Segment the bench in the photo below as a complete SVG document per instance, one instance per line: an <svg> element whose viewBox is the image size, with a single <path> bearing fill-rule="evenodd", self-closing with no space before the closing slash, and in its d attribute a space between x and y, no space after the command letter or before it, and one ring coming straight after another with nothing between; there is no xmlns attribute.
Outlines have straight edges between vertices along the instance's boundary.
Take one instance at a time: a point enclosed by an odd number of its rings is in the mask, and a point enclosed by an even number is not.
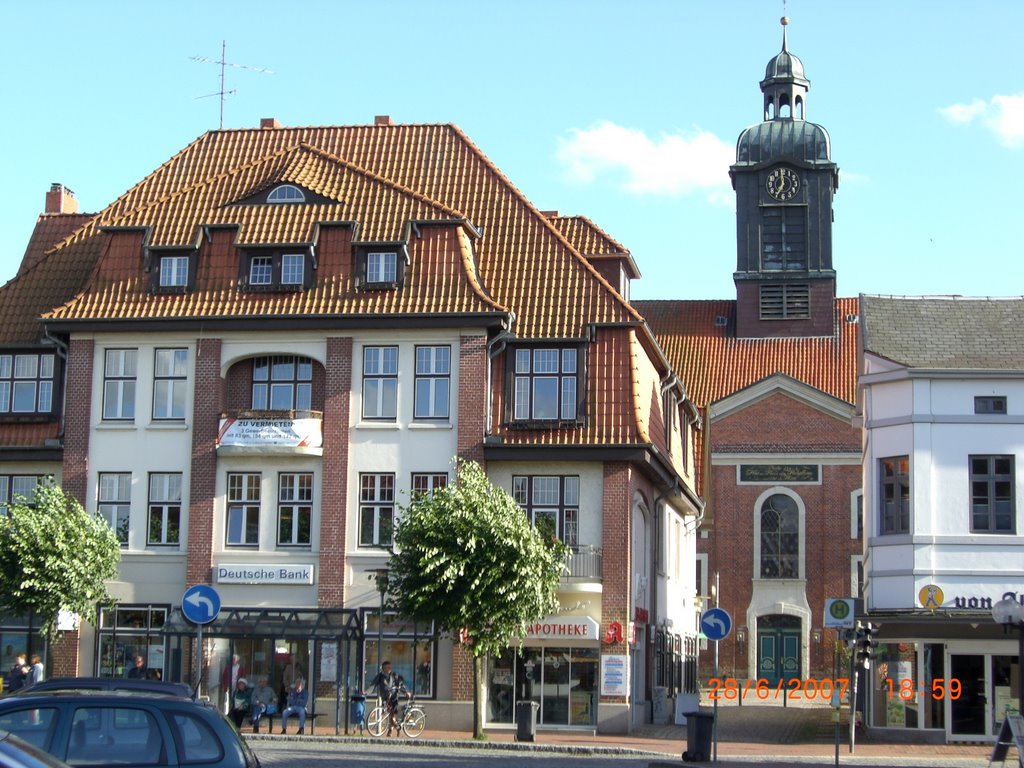
<svg viewBox="0 0 1024 768"><path fill-rule="evenodd" d="M253 732L255 733L263 731L263 724L266 723L268 727L267 733L275 734L274 727L275 718L280 718L280 712L275 713L266 713L260 717L260 730L257 731L255 725ZM312 734L317 719L322 713L313 713L307 712L306 719L307 732ZM289 716L289 724L297 722L297 716ZM251 716L249 720L251 724Z"/></svg>

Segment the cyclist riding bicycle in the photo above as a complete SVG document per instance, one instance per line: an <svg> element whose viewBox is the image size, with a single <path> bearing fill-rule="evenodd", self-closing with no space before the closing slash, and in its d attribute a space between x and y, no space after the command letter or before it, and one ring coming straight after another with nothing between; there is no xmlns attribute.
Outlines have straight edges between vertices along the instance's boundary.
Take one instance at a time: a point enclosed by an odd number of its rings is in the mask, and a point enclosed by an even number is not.
<svg viewBox="0 0 1024 768"><path fill-rule="evenodd" d="M388 734L392 728L398 730L398 702L399 696L403 695L407 698L411 698L412 694L405 687L404 679L392 670L391 661L383 661L380 670L374 681L373 685L378 697L387 709L389 718Z"/></svg>

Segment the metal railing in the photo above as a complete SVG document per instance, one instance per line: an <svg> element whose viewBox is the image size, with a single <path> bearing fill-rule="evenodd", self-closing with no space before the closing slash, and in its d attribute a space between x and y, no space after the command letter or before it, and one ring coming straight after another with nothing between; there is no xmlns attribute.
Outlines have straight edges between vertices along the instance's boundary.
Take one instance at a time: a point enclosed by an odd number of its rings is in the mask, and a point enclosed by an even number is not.
<svg viewBox="0 0 1024 768"><path fill-rule="evenodd" d="M602 548L594 545L578 545L569 548L569 552L566 561L567 570L563 575L563 580L576 580L601 581L602 576L603 554Z"/></svg>

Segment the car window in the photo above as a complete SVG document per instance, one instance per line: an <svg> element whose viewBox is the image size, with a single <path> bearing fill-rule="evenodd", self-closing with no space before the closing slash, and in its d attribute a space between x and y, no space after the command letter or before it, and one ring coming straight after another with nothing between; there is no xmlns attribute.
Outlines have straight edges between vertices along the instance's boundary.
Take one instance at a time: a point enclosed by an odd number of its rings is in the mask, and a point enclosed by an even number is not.
<svg viewBox="0 0 1024 768"><path fill-rule="evenodd" d="M201 719L187 712L177 711L170 714L171 723L178 749L180 764L205 763L219 761L225 756L220 741L213 729Z"/></svg>
<svg viewBox="0 0 1024 768"><path fill-rule="evenodd" d="M160 728L154 716L147 710L135 707L103 706L81 706L76 709L73 716L66 760L71 766L110 765L131 765L135 766L158 765L166 763L166 753Z"/></svg>
<svg viewBox="0 0 1024 768"><path fill-rule="evenodd" d="M44 750L48 750L57 720L57 710L53 708L32 708L30 709L9 710L0 714L0 729L13 733L25 741Z"/></svg>

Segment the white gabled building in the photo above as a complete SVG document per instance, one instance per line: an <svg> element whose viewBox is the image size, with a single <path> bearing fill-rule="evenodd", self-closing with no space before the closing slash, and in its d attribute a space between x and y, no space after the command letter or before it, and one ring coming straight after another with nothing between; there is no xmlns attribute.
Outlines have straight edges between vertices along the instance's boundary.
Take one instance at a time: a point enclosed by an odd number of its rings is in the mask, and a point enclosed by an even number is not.
<svg viewBox="0 0 1024 768"><path fill-rule="evenodd" d="M1006 710L1017 710L1019 677L1017 636L1007 636L992 618L992 606L1007 594L1024 603L1024 498L1016 478L1016 466L1024 464L1024 298L904 297L861 296L862 325L858 406L864 424L865 606L868 620L881 626L878 656L869 673L867 723L871 728L916 729L938 740L993 740Z"/></svg>

